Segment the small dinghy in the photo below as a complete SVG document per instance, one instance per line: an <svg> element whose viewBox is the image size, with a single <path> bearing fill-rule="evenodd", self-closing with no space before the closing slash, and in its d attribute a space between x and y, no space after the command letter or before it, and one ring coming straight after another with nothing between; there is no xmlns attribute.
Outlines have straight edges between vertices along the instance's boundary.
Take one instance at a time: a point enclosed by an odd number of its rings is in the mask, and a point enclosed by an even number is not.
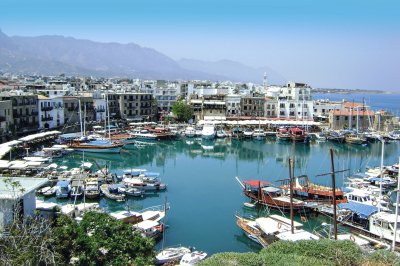
<svg viewBox="0 0 400 266"><path fill-rule="evenodd" d="M248 208L255 208L256 205L253 203L248 202L244 202L244 206Z"/></svg>

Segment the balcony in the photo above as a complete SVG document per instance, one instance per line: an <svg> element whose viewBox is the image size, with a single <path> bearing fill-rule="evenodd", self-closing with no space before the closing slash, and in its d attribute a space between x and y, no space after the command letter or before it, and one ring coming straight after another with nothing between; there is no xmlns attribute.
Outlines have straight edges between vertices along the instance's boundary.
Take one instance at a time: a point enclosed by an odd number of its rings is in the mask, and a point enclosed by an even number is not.
<svg viewBox="0 0 400 266"><path fill-rule="evenodd" d="M96 112L105 112L105 109L96 109Z"/></svg>
<svg viewBox="0 0 400 266"><path fill-rule="evenodd" d="M47 117L43 117L42 116L41 121L45 122L46 121L52 121L53 119L54 118L49 116Z"/></svg>
<svg viewBox="0 0 400 266"><path fill-rule="evenodd" d="M53 107L51 106L43 106L45 107L41 107L41 111L49 111L53 110Z"/></svg>

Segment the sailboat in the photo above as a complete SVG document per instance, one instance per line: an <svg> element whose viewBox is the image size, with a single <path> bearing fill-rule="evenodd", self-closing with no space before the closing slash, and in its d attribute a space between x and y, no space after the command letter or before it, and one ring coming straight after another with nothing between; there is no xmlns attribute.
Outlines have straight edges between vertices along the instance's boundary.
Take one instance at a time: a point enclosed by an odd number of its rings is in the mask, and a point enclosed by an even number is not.
<svg viewBox="0 0 400 266"><path fill-rule="evenodd" d="M82 123L81 104L79 100L79 109L81 128L81 138L74 141L68 145L76 151L96 153L119 153L124 145L123 143L119 142L115 142L111 141L110 135L110 127L108 127L109 135L109 139L97 138L91 139L86 136L84 131L82 128L82 124L84 127L84 121ZM107 111L109 109L107 103ZM109 120L109 113L108 115L107 114Z"/></svg>

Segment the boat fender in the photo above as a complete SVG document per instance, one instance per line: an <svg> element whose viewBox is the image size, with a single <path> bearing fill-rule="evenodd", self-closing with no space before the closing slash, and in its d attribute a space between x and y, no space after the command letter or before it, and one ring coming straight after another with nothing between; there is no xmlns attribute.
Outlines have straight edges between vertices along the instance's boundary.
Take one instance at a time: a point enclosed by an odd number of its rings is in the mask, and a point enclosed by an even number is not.
<svg viewBox="0 0 400 266"><path fill-rule="evenodd" d="M301 216L301 221L303 222L307 222L307 218L305 216Z"/></svg>
<svg viewBox="0 0 400 266"><path fill-rule="evenodd" d="M383 200L385 201L389 201L389 197L385 195L384 197L383 195Z"/></svg>
<svg viewBox="0 0 400 266"><path fill-rule="evenodd" d="M373 206L377 206L378 202L377 204L377 201L373 201L372 204Z"/></svg>
<svg viewBox="0 0 400 266"><path fill-rule="evenodd" d="M376 198L374 197L373 196L371 200L374 202L376 201Z"/></svg>
<svg viewBox="0 0 400 266"><path fill-rule="evenodd" d="M281 230L282 225L283 224L279 222L277 226L279 230L280 228Z"/></svg>
<svg viewBox="0 0 400 266"><path fill-rule="evenodd" d="M350 235L350 240L354 242L355 242L355 237L352 235Z"/></svg>

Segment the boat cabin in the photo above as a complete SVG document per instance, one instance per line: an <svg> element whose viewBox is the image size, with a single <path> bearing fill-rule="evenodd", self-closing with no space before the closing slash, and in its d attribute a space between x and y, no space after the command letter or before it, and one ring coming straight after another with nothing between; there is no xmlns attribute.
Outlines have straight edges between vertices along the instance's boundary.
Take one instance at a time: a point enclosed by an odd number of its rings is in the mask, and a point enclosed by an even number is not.
<svg viewBox="0 0 400 266"><path fill-rule="evenodd" d="M385 212L379 212L375 214L374 214L369 217L369 232L381 238L383 238L390 241L393 241L394 232L396 219L396 215L394 214L389 213ZM400 219L398 219L396 235L396 242L400 244Z"/></svg>

